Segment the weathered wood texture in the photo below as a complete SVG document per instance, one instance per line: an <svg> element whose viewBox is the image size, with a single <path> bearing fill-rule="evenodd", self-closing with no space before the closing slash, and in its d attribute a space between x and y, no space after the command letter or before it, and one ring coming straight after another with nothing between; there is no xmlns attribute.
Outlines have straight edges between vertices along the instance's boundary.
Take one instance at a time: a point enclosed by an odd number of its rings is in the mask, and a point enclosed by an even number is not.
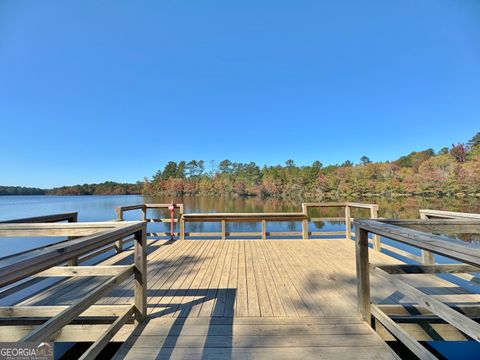
<svg viewBox="0 0 480 360"><path fill-rule="evenodd" d="M379 221L369 220L363 220L355 221L356 231L356 255L358 290L358 302L359 308L365 320L370 321L370 314L414 353L422 359L433 359L437 358L375 304L370 302L370 279L376 278L397 288L399 292L476 341L480 343L480 326L477 321L458 311L447 304L406 281L411 276L422 274L476 272L480 266L480 249L458 241L452 241L446 237L430 233L432 226L439 229L464 229L468 233L480 220L454 219L430 220L425 219L417 220L392 220L388 219ZM368 233L379 235L440 255L463 262L465 264L443 265L435 265L430 263L422 265L389 265L369 264ZM426 229L425 233L414 229ZM427 257L424 253L423 260Z"/></svg>
<svg viewBox="0 0 480 360"><path fill-rule="evenodd" d="M120 355L129 358L139 357L152 358L182 358L183 356L221 358L227 354L240 359L246 354L252 358L292 358L296 353L312 357L320 353L326 358L332 358L340 352L344 358L392 358L391 354L378 337L372 333L357 311L356 294L355 244L349 240L320 241L270 240L193 240L189 241L165 242L150 246L155 250L148 255L147 321L127 343ZM403 275L409 283L435 298L448 303L480 301L480 296L468 294L457 286L431 274ZM96 279L85 280L75 277L26 301L21 305L69 305L75 298L86 294L99 283ZM382 304L409 304L411 300L389 283L374 277L371 282L373 301ZM97 303L101 305L125 305L131 303L133 279L125 282ZM370 251L371 263L395 265L400 262L382 253ZM84 338L94 340L98 333L84 330ZM107 261L114 263L119 254ZM121 264L125 258L118 258Z"/></svg>

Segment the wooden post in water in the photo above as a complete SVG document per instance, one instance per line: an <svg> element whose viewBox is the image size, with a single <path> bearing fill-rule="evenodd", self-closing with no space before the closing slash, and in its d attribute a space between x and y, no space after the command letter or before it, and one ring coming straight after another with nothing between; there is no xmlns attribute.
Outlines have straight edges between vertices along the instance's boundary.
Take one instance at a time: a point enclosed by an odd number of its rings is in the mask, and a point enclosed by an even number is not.
<svg viewBox="0 0 480 360"><path fill-rule="evenodd" d="M379 235L374 234L373 237L373 246L374 250L381 251L381 241ZM376 205L375 207L371 207L371 218L374 219L378 218L378 208Z"/></svg>
<svg viewBox="0 0 480 360"><path fill-rule="evenodd" d="M123 251L123 239L120 239L115 242L115 250L118 254L119 253ZM123 215L123 211L122 207L118 207L115 209L117 216L117 221L124 221Z"/></svg>
<svg viewBox="0 0 480 360"><path fill-rule="evenodd" d="M146 225L145 222L142 231L137 231L134 235L134 263L135 267L134 276L134 293L135 319L136 325L143 321L147 313L147 254L146 231Z"/></svg>
<svg viewBox="0 0 480 360"><path fill-rule="evenodd" d="M369 263L368 232L357 225L355 230L356 250L356 261L357 285L358 309L364 320L371 324L370 294Z"/></svg>
<svg viewBox="0 0 480 360"><path fill-rule="evenodd" d="M351 240L351 214L350 207L347 203L347 205L345 205L345 217L346 235L346 239Z"/></svg>
<svg viewBox="0 0 480 360"><path fill-rule="evenodd" d="M435 263L434 255L433 253L422 249L421 252L422 259L422 263L426 265L433 264ZM428 219L429 217L425 214L421 212L420 214L420 218L424 220Z"/></svg>

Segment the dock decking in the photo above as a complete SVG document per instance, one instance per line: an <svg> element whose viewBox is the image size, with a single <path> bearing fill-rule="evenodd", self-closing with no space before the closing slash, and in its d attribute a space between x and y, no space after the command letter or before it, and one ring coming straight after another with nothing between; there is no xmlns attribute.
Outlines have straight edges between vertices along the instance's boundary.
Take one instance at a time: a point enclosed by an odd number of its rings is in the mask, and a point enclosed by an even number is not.
<svg viewBox="0 0 480 360"><path fill-rule="evenodd" d="M390 359L396 356L376 332L362 320L357 311L355 257L355 242L347 239L315 240L298 240L197 240L159 241L150 247L153 251L148 255L148 318L130 335L122 333L128 339L116 356L117 359L190 359L267 358L286 359L310 357L321 358ZM408 275L407 281L445 303L478 302L480 298L449 282L434 275ZM21 305L66 305L83 293L88 293L100 279L73 279L49 289L26 301ZM410 303L395 288L372 277L372 296L377 304ZM96 304L118 305L131 303L131 279ZM371 251L371 263L396 264L401 262L383 253ZM128 250L107 260L109 264L125 262Z"/></svg>

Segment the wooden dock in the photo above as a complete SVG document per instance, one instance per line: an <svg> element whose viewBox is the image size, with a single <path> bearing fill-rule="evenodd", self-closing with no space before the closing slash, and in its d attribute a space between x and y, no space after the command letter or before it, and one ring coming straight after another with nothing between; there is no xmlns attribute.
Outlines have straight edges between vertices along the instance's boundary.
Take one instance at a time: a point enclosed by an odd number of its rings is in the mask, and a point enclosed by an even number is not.
<svg viewBox="0 0 480 360"><path fill-rule="evenodd" d="M226 239L223 233L220 239L182 240L148 240L146 311L144 319L136 326L131 319L112 335L111 340L125 342L115 356L116 359L278 359L316 358L325 359L392 359L399 358L384 341L396 339L377 321L375 331L364 318L357 294L359 283L356 266L356 242L349 238L321 239ZM67 308L79 298L87 297L105 281L102 277L81 277L76 276L56 283L17 303L12 307L0 307L0 318L28 316L32 314L32 309L41 309L45 316L54 316L60 309ZM107 293L81 316L96 317L96 322L85 324L70 323L54 336L55 341L95 341L112 327L109 322L102 323L101 315L118 316L131 307L136 279L129 277ZM474 317L478 315L479 296L432 273L426 274L401 274L396 277L434 299L451 306L460 306ZM405 309L412 307L421 315L429 315L415 306L419 303L406 295L393 283L381 277L370 276L371 303L389 315L413 318ZM445 339L450 340L468 340L466 336L450 324L427 320L421 325L417 320L400 324L402 328L417 340ZM0 338L4 341L19 341L38 327L31 324L19 325L6 323L0 326ZM122 266L134 263L134 252L133 248L124 248L115 255L97 264L99 268ZM369 252L369 261L372 266L400 265L405 263L372 248ZM372 239L373 246L383 246Z"/></svg>

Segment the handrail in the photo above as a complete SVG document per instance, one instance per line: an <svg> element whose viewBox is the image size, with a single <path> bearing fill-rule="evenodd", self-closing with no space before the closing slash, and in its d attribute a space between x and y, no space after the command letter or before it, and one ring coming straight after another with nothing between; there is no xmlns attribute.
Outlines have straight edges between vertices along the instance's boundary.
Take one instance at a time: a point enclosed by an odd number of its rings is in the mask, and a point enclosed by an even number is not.
<svg viewBox="0 0 480 360"><path fill-rule="evenodd" d="M22 337L20 341L44 342L53 340L65 326L89 308L112 289L120 284L129 277L133 275L133 297L134 303L126 308L122 305L110 305L101 312L117 319L87 351L81 358L94 359L105 345L112 339L121 327L133 318L137 326L146 316L147 287L146 254L146 224L142 222L101 222L99 223L74 223L60 224L44 223L0 224L0 236L39 236L52 236L78 234L76 238L40 248L0 260L0 288L25 279L41 277L72 277L81 276L109 278L93 290L67 307L59 306L59 311L28 334ZM110 266L58 266L75 257L87 254L128 236L133 236L135 257L132 265ZM45 310L51 312L55 306L10 306L0 308L0 317L14 323L20 317L19 324L36 324L39 318L45 318ZM94 326L95 319L87 318L84 323ZM18 315L27 312L28 317Z"/></svg>
<svg viewBox="0 0 480 360"><path fill-rule="evenodd" d="M78 221L78 212L69 212L67 213L62 213L45 215L25 218L13 219L5 221L0 222L0 224L5 223L48 223L61 222L66 221L70 223ZM73 258L69 261L69 265L73 266L78 265L78 258ZM68 237L67 239L72 239L72 237Z"/></svg>
<svg viewBox="0 0 480 360"><path fill-rule="evenodd" d="M459 273L477 271L480 266L480 249L458 242L454 242L446 237L406 227L413 224L428 226L433 225L431 220L390 220L354 220L356 231L356 257L358 308L364 320L371 324L372 316L376 319L398 339L402 342L413 352L422 359L437 359L434 355L401 327L383 311L380 305L371 303L370 290L370 274L391 284L409 298L415 300L421 306L467 335L480 342L480 324L429 295L423 292L395 276L395 274L444 273ZM464 265L441 265L437 264L421 265L378 265L372 266L369 262L369 245L368 237L369 233L375 234L462 262ZM471 230L473 226L480 231L480 220L434 220L433 224L447 227L453 224Z"/></svg>
<svg viewBox="0 0 480 360"><path fill-rule="evenodd" d="M183 241L187 236L194 237L219 237L225 240L228 236L233 237L250 236L265 239L269 236L296 236L306 240L311 236L344 236L348 239L352 239L351 226L351 208L370 209L370 218L377 218L378 210L378 206L374 204L366 204L350 202L338 202L316 203L302 203L302 212L280 212L258 213L184 213L184 204L176 204L176 209L178 209L178 216L172 220L178 226L178 230L173 234ZM171 223L171 218L147 218L147 209L168 209L172 204L139 204L116 207L117 221L124 221L124 213L133 210L142 210L142 220L146 222L156 222ZM346 227L345 231L309 231L308 226L308 220L317 221L340 221L345 222ZM307 217L309 208L329 208L334 207L344 208L345 212L345 217L334 217L312 218ZM185 224L189 222L219 222L222 229L218 232L185 232ZM226 222L257 222L261 223L261 231L247 232L230 232L226 230ZM283 222L298 221L302 222L302 231L267 231L267 222ZM170 233L164 232L147 232L147 236L161 237L170 235ZM380 248L380 238L374 235L373 240L375 248ZM121 246L117 244L117 251L121 251Z"/></svg>
<svg viewBox="0 0 480 360"><path fill-rule="evenodd" d="M77 222L78 214L77 212L71 212L65 213L54 214L39 216L24 218L7 220L5 221L0 221L0 225L2 223L46 223L66 221L71 222Z"/></svg>
<svg viewBox="0 0 480 360"><path fill-rule="evenodd" d="M116 207L115 210L117 217L116 221L124 221L124 213L128 211L137 210L142 210L142 215L141 220L145 222L160 222L171 223L171 218L147 218L147 209L162 209L167 210L172 204L162 203L164 204L156 204L148 203L146 204L141 204L131 205ZM179 223L180 230L174 235L179 235L180 232L184 231L182 228L184 225L180 220L184 212L184 204L173 204L175 210L179 209L178 210L178 217L173 219L173 223ZM169 236L171 233L161 233L147 232L147 236ZM123 249L122 242L118 241L115 246L117 252L121 252Z"/></svg>

